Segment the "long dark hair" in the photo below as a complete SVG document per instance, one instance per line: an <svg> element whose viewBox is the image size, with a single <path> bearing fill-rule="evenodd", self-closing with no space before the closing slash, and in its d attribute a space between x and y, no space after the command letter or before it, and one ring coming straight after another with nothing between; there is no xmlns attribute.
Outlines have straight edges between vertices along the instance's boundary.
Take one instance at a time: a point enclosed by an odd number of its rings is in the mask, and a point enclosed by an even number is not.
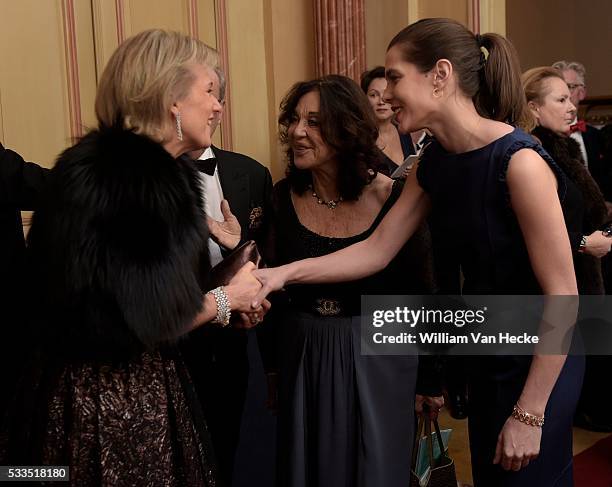
<svg viewBox="0 0 612 487"><path fill-rule="evenodd" d="M429 18L413 23L401 31L391 40L388 49L397 45L401 50L403 59L415 65L422 72L429 72L439 59L448 59L452 64L458 80L459 87L464 94L472 98L479 114L484 117L522 127L531 117L527 107L520 79L521 70L518 56L514 47L507 39L500 35L491 33L476 36L456 20L440 18Z"/></svg>
<svg viewBox="0 0 612 487"><path fill-rule="evenodd" d="M312 182L311 171L295 168L293 154L289 144L288 130L296 115L296 108L301 98L309 92L316 91L320 94L319 122L321 135L326 144L335 152L339 167L337 183L339 194L344 200L357 200L363 189L372 179L380 162L380 152L376 145L378 131L375 118L366 96L355 82L347 77L339 75L328 75L314 80L296 83L290 90L281 102L279 120L279 137L286 150L288 164L286 174L292 189L299 194L303 193Z"/></svg>

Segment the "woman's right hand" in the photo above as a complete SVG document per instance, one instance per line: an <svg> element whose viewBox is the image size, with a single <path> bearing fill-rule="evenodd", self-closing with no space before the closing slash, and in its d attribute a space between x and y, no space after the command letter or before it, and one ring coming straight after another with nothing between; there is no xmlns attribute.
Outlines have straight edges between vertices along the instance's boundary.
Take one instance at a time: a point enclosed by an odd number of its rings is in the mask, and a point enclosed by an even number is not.
<svg viewBox="0 0 612 487"><path fill-rule="evenodd" d="M255 277L253 273L256 267L254 263L248 262L242 267L224 288L229 300L232 311L245 312L243 313L253 312L252 303L262 286L260 282Z"/></svg>
<svg viewBox="0 0 612 487"><path fill-rule="evenodd" d="M431 420L437 419L439 412L443 408L444 404L444 396L427 396L416 394L415 399L415 412L420 415Z"/></svg>
<svg viewBox="0 0 612 487"><path fill-rule="evenodd" d="M599 258L603 257L609 253L611 249L612 243L612 238L602 234L601 230L597 230L586 237L586 244L582 252Z"/></svg>

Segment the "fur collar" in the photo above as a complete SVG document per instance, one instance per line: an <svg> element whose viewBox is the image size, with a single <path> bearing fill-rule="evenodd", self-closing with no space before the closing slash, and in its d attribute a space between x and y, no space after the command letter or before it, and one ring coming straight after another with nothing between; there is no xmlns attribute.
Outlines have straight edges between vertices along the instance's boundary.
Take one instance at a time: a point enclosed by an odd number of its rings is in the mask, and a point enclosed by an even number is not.
<svg viewBox="0 0 612 487"><path fill-rule="evenodd" d="M593 178L585 167L579 144L569 136L561 136L546 128L538 126L531 133L539 139L543 148L547 151L568 177L579 189L585 204L585 229L590 233L605 223L607 212L603 195Z"/></svg>
<svg viewBox="0 0 612 487"><path fill-rule="evenodd" d="M109 128L91 132L61 155L51 173L51 180L39 210L34 217L29 239L36 270L40 271L41 298L49 315L57 318L53 324L56 333L76 349L112 350L137 343L150 348L181 335L203 306L199 277L200 267L208 269L207 242L208 235L195 168L184 161L176 160L154 141L126 130Z"/></svg>

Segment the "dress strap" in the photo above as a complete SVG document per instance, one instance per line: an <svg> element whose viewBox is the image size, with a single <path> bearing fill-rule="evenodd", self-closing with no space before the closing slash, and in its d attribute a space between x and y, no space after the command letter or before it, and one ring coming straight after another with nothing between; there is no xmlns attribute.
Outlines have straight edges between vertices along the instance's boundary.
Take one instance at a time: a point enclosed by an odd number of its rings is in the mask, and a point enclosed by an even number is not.
<svg viewBox="0 0 612 487"><path fill-rule="evenodd" d="M535 151L549 166L557 178L558 184L558 193L560 201L564 201L567 191L567 186L566 175L560 167L548 153L537 141L534 137L517 128L512 135L508 144L502 147L501 162L497 179L502 183L507 184L507 173L510 161L513 155L520 150L527 148ZM507 199L509 202L509 193L506 184Z"/></svg>

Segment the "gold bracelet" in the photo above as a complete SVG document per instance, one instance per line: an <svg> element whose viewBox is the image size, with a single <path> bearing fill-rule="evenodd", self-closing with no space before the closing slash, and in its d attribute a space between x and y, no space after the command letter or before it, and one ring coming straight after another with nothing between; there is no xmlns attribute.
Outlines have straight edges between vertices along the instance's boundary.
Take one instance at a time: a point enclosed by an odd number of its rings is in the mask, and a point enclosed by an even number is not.
<svg viewBox="0 0 612 487"><path fill-rule="evenodd" d="M529 413L522 409L518 404L514 404L512 415L513 418L525 424L532 426L538 427L542 427L544 423L544 416L540 417Z"/></svg>

